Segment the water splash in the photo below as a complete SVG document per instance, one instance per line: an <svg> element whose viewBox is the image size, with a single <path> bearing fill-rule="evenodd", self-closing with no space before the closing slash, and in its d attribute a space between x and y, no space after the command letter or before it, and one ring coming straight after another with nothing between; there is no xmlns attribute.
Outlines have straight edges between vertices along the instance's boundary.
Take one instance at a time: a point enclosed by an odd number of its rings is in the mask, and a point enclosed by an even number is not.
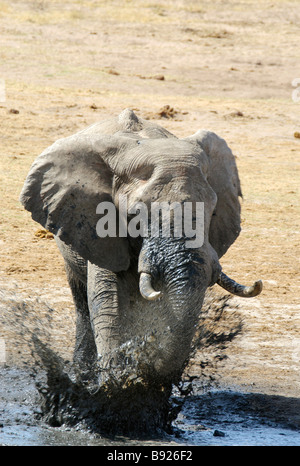
<svg viewBox="0 0 300 466"><path fill-rule="evenodd" d="M172 423L180 411L186 397L190 391L190 384L181 382L181 374L173 374L171 379L161 379L149 362L158 351L163 350L157 343L155 333L150 331L142 337L132 338L109 355L97 362L88 376L72 363L56 351L53 338L56 334L56 323L51 321L54 310L38 300L29 302L19 301L14 297L6 297L3 315L0 320L6 327L10 327L10 333L15 333L15 342L26 347L26 351L19 351L21 360L25 354L33 370L36 384L41 400L39 416L52 426L81 426L93 432L99 432L108 435L149 436L172 431ZM210 302L207 306L215 317L208 319L205 305L192 351L205 343L207 347L211 347L234 337L232 333L216 332L216 320L220 321L224 317L222 312L217 313ZM182 398L171 397L173 384L178 384ZM203 360L203 367L207 368L211 363ZM205 379L205 369L198 374ZM212 351L214 364L217 355ZM183 377L188 380L186 372ZM40 319L43 314L45 321Z"/></svg>
<svg viewBox="0 0 300 466"><path fill-rule="evenodd" d="M115 365L115 361L120 361L120 354L117 359L115 354L112 363L104 370L96 366L91 379L82 381L81 374L73 364L65 364L63 360L37 338L33 337L35 352L41 359L41 364L36 373L36 384L42 399L41 407L43 419L53 426L67 425L72 426L79 425L83 426L91 431L108 435L147 436L156 434L163 431L170 431L172 422L176 417L179 408L171 405L170 397L172 388L171 384L143 377L133 370L134 366L126 364L120 365ZM40 377L42 367L46 376ZM122 348L122 359L124 356L124 348ZM128 354L124 359L128 359Z"/></svg>

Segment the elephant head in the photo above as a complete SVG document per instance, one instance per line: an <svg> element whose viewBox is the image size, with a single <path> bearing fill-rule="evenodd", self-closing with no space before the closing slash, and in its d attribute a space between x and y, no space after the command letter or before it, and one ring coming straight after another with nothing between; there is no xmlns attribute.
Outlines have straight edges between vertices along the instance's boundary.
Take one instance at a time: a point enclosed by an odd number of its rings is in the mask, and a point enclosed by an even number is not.
<svg viewBox="0 0 300 466"><path fill-rule="evenodd" d="M89 264L87 268L87 286L93 296L117 294L111 310L115 315L107 329L97 327L97 314L102 313L92 303L95 298L88 299L95 341L98 353L110 353L136 339L150 344L151 338L156 340L148 360L138 355L146 364L152 365L157 374L165 377L181 372L188 355L206 289L216 283L232 293L246 297L256 296L263 289L260 281L249 287L241 286L223 273L219 261L240 233L240 206L241 188L234 156L225 141L210 131L202 130L189 137L180 139L161 127L137 117L131 110L126 109L116 118L98 123L72 136L59 140L41 154L33 164L22 191L21 201L27 210L31 211L33 219L55 234L60 242ZM151 235L150 229L141 237L118 234L120 225L117 218L116 235L98 237L96 227L99 217L97 206L103 202L113 203L120 212L119 198L126 198L128 213L141 202L149 211L154 203L175 203L180 206L190 203L193 212L197 202L202 202L204 206L203 236L201 244L196 247L188 247L186 235L176 236ZM103 276L102 285L96 277ZM196 221L194 213L191 221Z"/></svg>

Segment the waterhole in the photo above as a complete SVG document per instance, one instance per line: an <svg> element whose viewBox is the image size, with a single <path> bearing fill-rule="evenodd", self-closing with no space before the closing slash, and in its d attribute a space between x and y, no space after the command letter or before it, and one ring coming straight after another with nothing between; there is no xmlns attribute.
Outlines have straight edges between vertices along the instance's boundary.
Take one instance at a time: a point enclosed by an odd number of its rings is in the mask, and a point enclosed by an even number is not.
<svg viewBox="0 0 300 466"><path fill-rule="evenodd" d="M42 303L38 302L25 303L9 296L2 300L1 328L9 335L15 335L14 340L19 358L25 357L21 365L8 363L6 357L12 347L10 339L7 352L2 339L0 374L0 445L32 446L65 445L97 445L101 446L132 445L294 445L300 445L300 399L247 392L246 388L214 386L206 381L205 372L209 366L214 370L213 363L220 360L220 355L224 349L241 330L240 317L231 306L228 312L228 301L219 302L215 307L210 300L206 308L210 310L199 324L197 339L193 348L211 348L211 361L203 361L203 369L197 378L173 387L156 384L146 386L133 374L127 374L124 380L128 385L124 398L120 400L117 396L107 397L107 391L78 381L75 368L46 344L55 333L57 326L52 326L51 317L53 311L44 305L45 322L41 320ZM122 376L115 374L119 382L106 387L110 394L116 394L122 384ZM125 418L127 423L122 433Z"/></svg>
<svg viewBox="0 0 300 466"><path fill-rule="evenodd" d="M292 417L288 420L284 414L292 407L299 411L300 403L296 400L286 399L282 397L271 397L261 394L251 394L231 389L213 390L206 391L200 386L197 394L197 384L193 388L193 392L186 397L178 415L172 423L173 431L169 433L163 432L147 438L135 438L123 436L110 437L90 431L78 418L78 423L73 426L63 425L55 427L44 421L41 416L41 399L36 384L35 377L31 370L5 367L0 369L0 445L17 446L44 446L81 445L85 446L146 445L200 445L238 445L294 446L300 444L299 424L293 421ZM173 402L182 403L182 397L174 390L173 395Z"/></svg>

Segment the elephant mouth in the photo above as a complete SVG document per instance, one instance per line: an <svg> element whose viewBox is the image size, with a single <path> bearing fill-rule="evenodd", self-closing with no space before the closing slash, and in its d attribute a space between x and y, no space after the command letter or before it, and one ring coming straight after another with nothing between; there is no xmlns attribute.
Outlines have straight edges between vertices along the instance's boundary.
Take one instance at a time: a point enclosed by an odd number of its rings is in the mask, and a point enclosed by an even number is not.
<svg viewBox="0 0 300 466"><path fill-rule="evenodd" d="M262 290L263 286L261 280L255 281L253 285L249 286L245 286L238 283L234 280L227 276L224 272L220 272L218 277L216 283L227 291L234 295L247 298L254 297L260 294ZM140 292L143 298L150 301L155 301L162 297L162 292L154 289L152 285L152 277L150 273L140 272L139 286Z"/></svg>

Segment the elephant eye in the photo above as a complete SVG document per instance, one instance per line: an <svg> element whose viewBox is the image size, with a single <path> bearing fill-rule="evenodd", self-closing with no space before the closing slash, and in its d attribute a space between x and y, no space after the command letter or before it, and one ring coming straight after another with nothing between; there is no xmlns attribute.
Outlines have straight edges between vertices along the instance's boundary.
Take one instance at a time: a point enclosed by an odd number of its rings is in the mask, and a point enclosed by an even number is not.
<svg viewBox="0 0 300 466"><path fill-rule="evenodd" d="M142 181L146 181L150 179L154 171L155 166L151 165L138 165L134 163L132 165L127 168L126 171L114 176L124 183L129 183Z"/></svg>
<svg viewBox="0 0 300 466"><path fill-rule="evenodd" d="M135 168L131 173L130 171L130 178L134 178L140 180L145 181L151 178L152 175L154 171L154 167L151 165L145 165L147 166L143 166Z"/></svg>
<svg viewBox="0 0 300 466"><path fill-rule="evenodd" d="M127 184L129 183L129 179L126 175L122 176L116 175L115 173L114 178L113 186L114 190L118 190L122 185Z"/></svg>

